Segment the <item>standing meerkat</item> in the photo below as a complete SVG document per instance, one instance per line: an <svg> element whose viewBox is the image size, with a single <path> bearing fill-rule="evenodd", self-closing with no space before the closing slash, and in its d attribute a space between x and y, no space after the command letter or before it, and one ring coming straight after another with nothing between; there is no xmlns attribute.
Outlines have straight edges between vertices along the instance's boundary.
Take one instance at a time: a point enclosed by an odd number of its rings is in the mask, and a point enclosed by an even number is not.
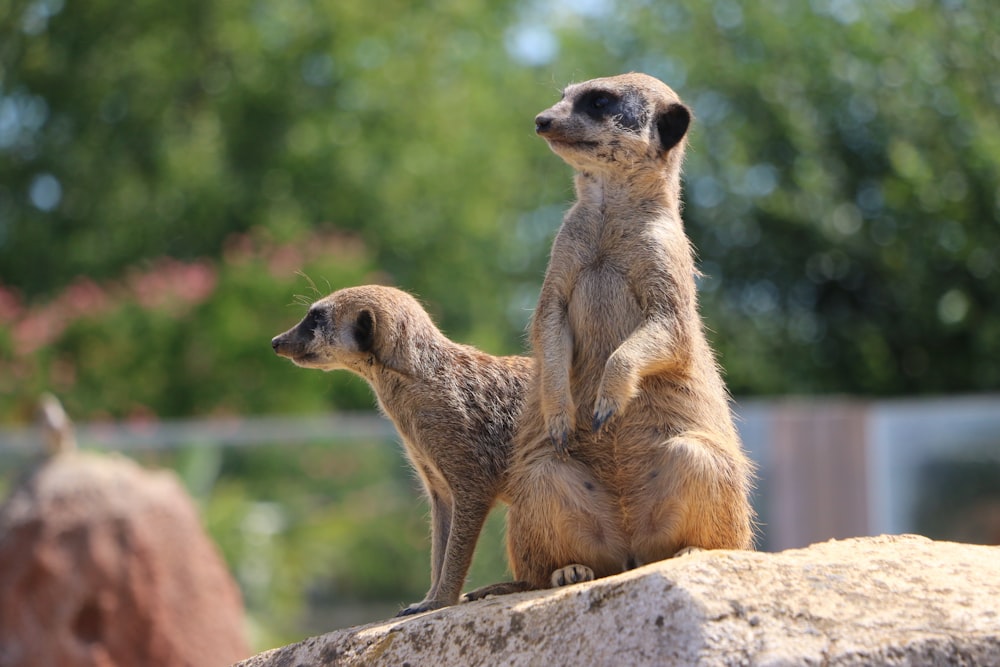
<svg viewBox="0 0 1000 667"><path fill-rule="evenodd" d="M647 75L632 73L567 86L560 101L536 117L536 131L575 172L576 201L567 213L555 239L531 329L531 342L539 369L522 412L511 473L512 494L508 523L508 551L514 575L536 589L606 576L694 548L746 549L752 547L753 515L749 501L753 471L734 427L727 390L705 335L697 304L694 255L681 219L681 168L691 113L671 88Z"/></svg>
<svg viewBox="0 0 1000 667"><path fill-rule="evenodd" d="M353 372L366 380L376 395L380 408L393 422L401 436L408 459L420 477L431 504L431 586L424 600L404 608L399 615L409 615L457 603L482 526L496 500L503 499L514 430L534 364L529 357L496 357L450 340L439 331L421 305L409 294L390 287L364 286L342 289L313 304L302 322L271 340L275 352L302 367Z"/></svg>

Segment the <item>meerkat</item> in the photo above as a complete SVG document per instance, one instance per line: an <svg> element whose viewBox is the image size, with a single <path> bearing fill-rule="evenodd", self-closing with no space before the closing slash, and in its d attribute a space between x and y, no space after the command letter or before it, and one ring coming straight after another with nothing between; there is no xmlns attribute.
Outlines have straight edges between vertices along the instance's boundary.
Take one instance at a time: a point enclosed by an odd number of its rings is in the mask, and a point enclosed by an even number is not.
<svg viewBox="0 0 1000 667"><path fill-rule="evenodd" d="M363 286L339 290L313 304L301 323L272 339L273 351L302 367L326 370L346 369L368 381L383 412L390 418L400 433L407 457L422 482L431 507L431 586L423 601L407 606L398 615L414 614L457 603L484 520L497 500L504 500L513 433L534 365L532 358L519 356L496 357L445 338L416 299L401 290L382 286Z"/></svg>
<svg viewBox="0 0 1000 667"><path fill-rule="evenodd" d="M536 132L575 172L576 199L555 238L529 335L538 369L522 411L511 472L511 502L508 517L508 553L514 576L537 589L613 574L697 548L751 549L754 517L749 501L753 471L734 426L727 390L703 328L697 305L695 257L681 219L681 168L691 113L672 89L654 77L633 73L568 85L560 101L535 117Z"/></svg>

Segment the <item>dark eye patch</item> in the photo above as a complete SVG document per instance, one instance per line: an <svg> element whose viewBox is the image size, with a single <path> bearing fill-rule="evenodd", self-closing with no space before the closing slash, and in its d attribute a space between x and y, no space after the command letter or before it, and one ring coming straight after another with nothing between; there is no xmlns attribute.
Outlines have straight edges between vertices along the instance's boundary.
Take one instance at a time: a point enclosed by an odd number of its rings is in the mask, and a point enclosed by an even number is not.
<svg viewBox="0 0 1000 667"><path fill-rule="evenodd" d="M320 309L311 309L304 319L302 324L304 328L311 330L323 326L327 320L327 316L326 312Z"/></svg>
<svg viewBox="0 0 1000 667"><path fill-rule="evenodd" d="M618 115L619 111L618 109L620 102L619 98L615 93L598 89L589 91L580 96L574 104L574 111L583 113L596 120L600 120L610 116Z"/></svg>
<svg viewBox="0 0 1000 667"><path fill-rule="evenodd" d="M574 111L583 113L596 120L601 120L612 117L617 125L631 132L639 133L647 125L649 118L644 98L640 92L635 90L627 90L621 95L607 90L595 89L584 94L574 103Z"/></svg>

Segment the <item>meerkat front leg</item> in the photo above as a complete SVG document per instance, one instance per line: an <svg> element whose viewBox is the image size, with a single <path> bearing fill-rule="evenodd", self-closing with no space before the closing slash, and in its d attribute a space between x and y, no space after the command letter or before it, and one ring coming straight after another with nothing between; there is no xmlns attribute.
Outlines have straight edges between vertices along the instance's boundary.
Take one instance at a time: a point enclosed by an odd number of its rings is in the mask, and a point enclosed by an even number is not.
<svg viewBox="0 0 1000 667"><path fill-rule="evenodd" d="M435 607L427 606L433 601L438 599L444 561L446 557L449 538L452 532L453 514L453 502L451 497L445 498L436 491L431 491L429 495L431 503L431 585L423 601L411 604L397 613L397 616L404 616L422 612Z"/></svg>
<svg viewBox="0 0 1000 667"><path fill-rule="evenodd" d="M677 322L667 318L659 318L646 322L630 335L608 358L596 396L593 415L593 430L598 433L612 416L621 412L638 392L641 379L645 375L659 371L673 364L677 351Z"/></svg>
<svg viewBox="0 0 1000 667"><path fill-rule="evenodd" d="M446 556L444 560L437 597L442 606L452 605L458 602L472 560L479 535L492 506L491 499L481 498L466 498L460 505L462 511L457 511L448 542Z"/></svg>
<svg viewBox="0 0 1000 667"><path fill-rule="evenodd" d="M543 361L541 374L542 388L542 411L549 437L561 457L568 456L569 435L575 428L575 407L570 388L569 372L572 352L572 338L568 322L563 316L560 322L551 329L552 334L545 337L546 341L543 350Z"/></svg>
<svg viewBox="0 0 1000 667"><path fill-rule="evenodd" d="M691 322L697 321L693 294L671 276L669 272L644 258L635 262L628 278L634 293L642 295L640 305L645 320L612 353L607 360L596 395L593 416L593 431L598 432L613 415L620 413L638 392L640 382L644 376L665 371L676 365L685 345L689 345L692 338Z"/></svg>
<svg viewBox="0 0 1000 667"><path fill-rule="evenodd" d="M455 502L450 531L446 536L446 546L439 551L440 563L439 577L423 601L410 605L396 616L412 615L452 605L457 603L472 559L479 534L491 507L491 500L481 498L457 498Z"/></svg>
<svg viewBox="0 0 1000 667"><path fill-rule="evenodd" d="M542 288L533 328L535 348L539 351L539 374L541 386L541 410L548 435L558 454L564 458L568 456L569 436L575 428L575 406L570 388L570 369L572 362L573 339L568 319L566 303L548 283Z"/></svg>

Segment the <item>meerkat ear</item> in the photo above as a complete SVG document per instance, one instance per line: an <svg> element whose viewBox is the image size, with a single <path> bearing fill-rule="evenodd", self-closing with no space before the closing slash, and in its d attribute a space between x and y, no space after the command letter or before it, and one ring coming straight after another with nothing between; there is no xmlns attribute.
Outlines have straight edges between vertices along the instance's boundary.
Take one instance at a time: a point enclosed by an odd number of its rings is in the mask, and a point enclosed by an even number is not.
<svg viewBox="0 0 1000 667"><path fill-rule="evenodd" d="M687 132L691 119L690 110L684 105L680 103L672 103L666 109L659 112L656 119L656 124L662 148L665 152L677 145Z"/></svg>
<svg viewBox="0 0 1000 667"><path fill-rule="evenodd" d="M365 309L359 313L354 325L353 334L359 351L364 352L371 352L374 346L375 326L375 320L372 311Z"/></svg>

